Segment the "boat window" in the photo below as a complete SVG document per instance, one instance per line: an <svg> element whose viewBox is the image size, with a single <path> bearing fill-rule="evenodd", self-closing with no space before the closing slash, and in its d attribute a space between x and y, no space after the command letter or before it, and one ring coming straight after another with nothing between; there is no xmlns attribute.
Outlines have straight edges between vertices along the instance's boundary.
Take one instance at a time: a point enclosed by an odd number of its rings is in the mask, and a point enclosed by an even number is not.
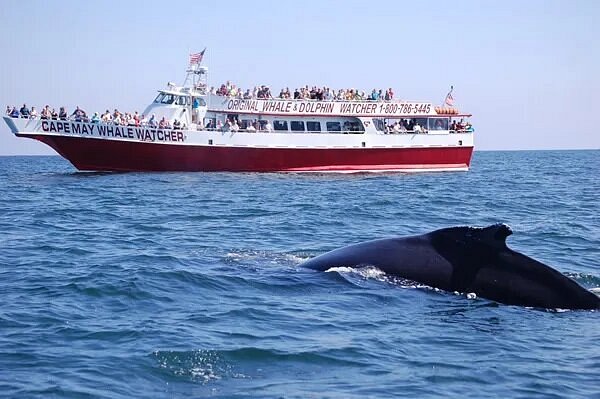
<svg viewBox="0 0 600 399"><path fill-rule="evenodd" d="M166 104L172 104L175 100L175 96L171 94L164 94L163 99L162 97L161 103Z"/></svg>
<svg viewBox="0 0 600 399"><path fill-rule="evenodd" d="M385 131L385 123L383 119L381 119L373 118L372 121L377 131Z"/></svg>
<svg viewBox="0 0 600 399"><path fill-rule="evenodd" d="M206 102L203 98L199 97L197 97L198 102L199 100L199 105L202 106L206 106Z"/></svg>
<svg viewBox="0 0 600 399"><path fill-rule="evenodd" d="M362 124L358 121L345 121L344 124L344 128L343 130L347 132L364 132L364 130Z"/></svg>
<svg viewBox="0 0 600 399"><path fill-rule="evenodd" d="M445 118L429 118L428 123L428 130L448 130L448 126L449 122L447 117L443 117Z"/></svg>
<svg viewBox="0 0 600 399"><path fill-rule="evenodd" d="M307 121L306 124L307 131L312 132L319 132L321 131L321 127L320 122L317 122Z"/></svg>
<svg viewBox="0 0 600 399"><path fill-rule="evenodd" d="M161 103L163 99L164 95L164 93L159 93L157 97L155 98L154 103Z"/></svg>
<svg viewBox="0 0 600 399"><path fill-rule="evenodd" d="M177 99L177 104L182 105L182 106L187 105L187 97L182 96L178 96Z"/></svg>
<svg viewBox="0 0 600 399"><path fill-rule="evenodd" d="M423 129L427 127L428 126L427 123L428 123L427 118L413 118L413 120L414 122L419 124Z"/></svg>
<svg viewBox="0 0 600 399"><path fill-rule="evenodd" d="M305 130L303 121L291 121L290 124L290 128L292 131L299 132L304 132Z"/></svg>
<svg viewBox="0 0 600 399"><path fill-rule="evenodd" d="M273 123L273 129L276 131L286 131L288 130L288 126L287 121L281 120L275 120Z"/></svg>
<svg viewBox="0 0 600 399"><path fill-rule="evenodd" d="M331 132L333 131L337 131L337 132L341 131L341 123L339 122L326 122L327 131Z"/></svg>

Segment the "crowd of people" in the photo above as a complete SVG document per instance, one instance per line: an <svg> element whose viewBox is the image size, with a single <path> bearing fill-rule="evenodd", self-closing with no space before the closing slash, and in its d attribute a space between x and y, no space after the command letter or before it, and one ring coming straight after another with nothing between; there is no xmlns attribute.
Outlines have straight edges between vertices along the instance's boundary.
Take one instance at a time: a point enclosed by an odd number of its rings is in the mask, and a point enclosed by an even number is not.
<svg viewBox="0 0 600 399"><path fill-rule="evenodd" d="M164 116L160 120L153 114L149 117L136 111L132 113L128 112L123 113L115 109L112 113L108 110L101 114L95 112L91 117L79 106L69 115L65 107L60 107L58 112L47 105L38 113L35 107L28 108L25 103L21 108L7 106L6 113L9 117L17 118L44 119L93 123L101 123L126 126L149 127L163 129L187 129L186 124L176 119L172 123ZM205 125L200 124L199 128L210 130L227 131L236 132L241 130L249 132L264 131L269 132L273 130L270 122L265 120L243 121L228 118L223 124L219 119L215 124L214 119L207 119ZM421 125L417 119L400 119L386 124L380 129L387 133L428 133L426 122ZM450 126L447 121L444 126L435 126L434 130L447 130L461 132L473 132L474 130L471 124L462 120L451 120Z"/></svg>
<svg viewBox="0 0 600 399"><path fill-rule="evenodd" d="M312 86L310 89L307 84L303 87L297 88L292 92L288 87L281 89L278 96L274 97L269 87L264 85L259 86L255 86L253 90L248 89L244 90L229 81L217 88L211 87L208 93L216 95L244 99L269 99L273 98L286 99L336 100L340 101L357 100L380 101L389 101L394 99L394 93L391 87L384 91L375 89L368 95L363 91L352 88L335 90L325 86L323 87Z"/></svg>
<svg viewBox="0 0 600 399"><path fill-rule="evenodd" d="M69 115L65 107L60 107L58 112L47 104L39 113L34 105L30 110L25 103L21 108L7 106L6 110L6 114L11 117L16 118L42 119L80 122L91 123L98 123L102 122L108 124L127 126L150 127L154 128L179 130L187 128L186 124L176 119L171 123L167 118L163 117L159 119L153 114L149 117L136 111L132 113L128 112L123 113L115 109L112 113L108 110L101 114L96 112L91 116L79 106Z"/></svg>

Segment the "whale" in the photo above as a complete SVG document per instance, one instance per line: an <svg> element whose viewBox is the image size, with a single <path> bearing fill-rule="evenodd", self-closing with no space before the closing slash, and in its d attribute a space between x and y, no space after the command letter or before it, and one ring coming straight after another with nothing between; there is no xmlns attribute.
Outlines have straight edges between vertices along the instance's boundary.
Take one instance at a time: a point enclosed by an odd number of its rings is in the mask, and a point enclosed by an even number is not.
<svg viewBox="0 0 600 399"><path fill-rule="evenodd" d="M304 262L299 266L320 271L341 267L352 267L373 266L390 275L450 292L457 292L487 299L503 304L536 308L581 310L600 309L600 298L554 268L509 248L506 243L507 237L514 233L508 225L500 223L485 227L458 226L440 229L425 234L406 237L380 239L358 243L330 251Z"/></svg>

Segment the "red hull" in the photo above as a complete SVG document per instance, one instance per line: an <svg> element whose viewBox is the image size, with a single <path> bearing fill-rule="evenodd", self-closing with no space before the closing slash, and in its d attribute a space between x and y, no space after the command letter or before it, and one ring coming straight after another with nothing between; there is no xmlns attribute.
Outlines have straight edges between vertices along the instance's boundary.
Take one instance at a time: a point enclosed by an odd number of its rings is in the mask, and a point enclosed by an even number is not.
<svg viewBox="0 0 600 399"><path fill-rule="evenodd" d="M101 171L222 171L245 172L308 171L374 171L467 170L470 163L473 147L366 148L317 148L263 148L175 145L84 138L63 136L31 135L21 135L36 139L49 145L80 170Z"/></svg>

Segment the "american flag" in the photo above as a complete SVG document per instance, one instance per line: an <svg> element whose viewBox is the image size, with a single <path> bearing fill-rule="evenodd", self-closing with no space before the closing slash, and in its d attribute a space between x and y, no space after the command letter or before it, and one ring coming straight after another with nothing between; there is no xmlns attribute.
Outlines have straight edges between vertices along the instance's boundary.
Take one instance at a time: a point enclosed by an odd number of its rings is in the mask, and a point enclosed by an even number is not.
<svg viewBox="0 0 600 399"><path fill-rule="evenodd" d="M446 96L445 101L444 101L447 106L453 106L454 99L452 95L453 90L453 86L451 86L451 88L447 95Z"/></svg>
<svg viewBox="0 0 600 399"><path fill-rule="evenodd" d="M189 61L190 65L197 64L198 64L202 61L206 48L201 52L199 53L190 54L190 59Z"/></svg>

